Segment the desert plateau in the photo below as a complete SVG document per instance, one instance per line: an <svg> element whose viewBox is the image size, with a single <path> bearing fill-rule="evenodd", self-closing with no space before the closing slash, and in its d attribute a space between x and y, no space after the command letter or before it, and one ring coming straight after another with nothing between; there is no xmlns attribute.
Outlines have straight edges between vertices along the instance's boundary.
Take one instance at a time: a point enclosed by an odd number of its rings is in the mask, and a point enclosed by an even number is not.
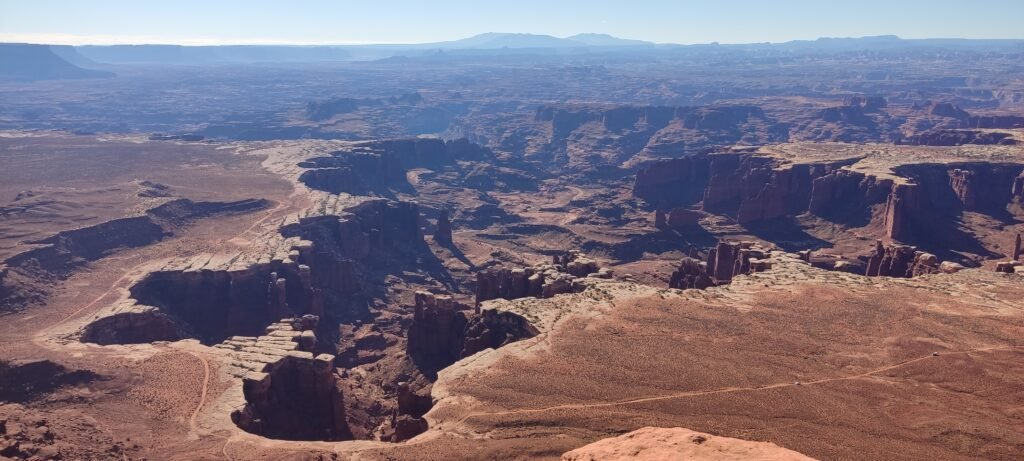
<svg viewBox="0 0 1024 461"><path fill-rule="evenodd" d="M674 44L593 34L484 33L467 39L409 44L282 45L0 44L0 460L708 460L1021 460L1024 452L1024 39L907 39L891 35L741 44Z"/></svg>

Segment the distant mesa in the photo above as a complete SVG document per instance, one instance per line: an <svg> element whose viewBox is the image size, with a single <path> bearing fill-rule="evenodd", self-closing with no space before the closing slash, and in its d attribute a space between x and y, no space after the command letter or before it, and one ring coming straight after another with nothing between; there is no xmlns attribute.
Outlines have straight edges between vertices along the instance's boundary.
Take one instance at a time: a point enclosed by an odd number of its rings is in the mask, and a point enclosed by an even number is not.
<svg viewBox="0 0 1024 461"><path fill-rule="evenodd" d="M654 43L638 40L624 39L605 34L595 34L591 33L579 34L564 38L538 34L514 33L492 33L480 34L472 37L448 42L443 42L432 44L436 48L465 49L531 48L563 48L586 47L654 46Z"/></svg>
<svg viewBox="0 0 1024 461"><path fill-rule="evenodd" d="M45 45L6 43L0 43L0 80L26 80L30 81L39 80L97 78L114 77L113 73L79 67L87 64L91 61L82 57L71 47L61 47Z"/></svg>

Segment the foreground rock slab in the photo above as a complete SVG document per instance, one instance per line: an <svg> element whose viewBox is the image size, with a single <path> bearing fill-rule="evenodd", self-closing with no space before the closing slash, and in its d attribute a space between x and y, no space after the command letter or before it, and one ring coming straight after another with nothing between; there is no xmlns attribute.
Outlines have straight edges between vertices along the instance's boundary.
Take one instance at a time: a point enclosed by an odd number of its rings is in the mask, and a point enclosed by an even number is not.
<svg viewBox="0 0 1024 461"><path fill-rule="evenodd" d="M561 457L562 461L689 460L712 461L737 461L741 460L780 461L805 461L814 459L768 442L755 442L726 437L720 437L683 428L664 428L646 427L620 436L601 440L566 453Z"/></svg>

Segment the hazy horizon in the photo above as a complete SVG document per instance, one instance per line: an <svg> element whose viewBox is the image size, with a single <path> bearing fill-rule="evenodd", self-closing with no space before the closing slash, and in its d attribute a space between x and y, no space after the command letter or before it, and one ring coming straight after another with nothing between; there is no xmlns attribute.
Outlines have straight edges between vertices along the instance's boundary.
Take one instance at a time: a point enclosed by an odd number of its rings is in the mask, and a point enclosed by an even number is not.
<svg viewBox="0 0 1024 461"><path fill-rule="evenodd" d="M922 7L921 2L869 0L842 5L800 0L774 2L726 1L711 5L701 2L633 2L628 5L610 0L583 2L575 0L555 3L531 0L509 4L468 4L452 0L423 4L409 0L385 2L303 2L303 6L265 1L244 2L235 0L211 3L183 0L170 5L114 0L69 3L44 0L29 3L1 0L0 5L0 41L73 45L150 44L207 45L322 45L417 44L456 40L490 32L521 33L565 37L583 33L607 34L622 38L672 44L724 43L733 44L812 40L824 37L856 37L895 35L904 38L1024 39L1017 18L1024 16L1024 2L1001 0L980 0L968 5L948 0L932 1Z"/></svg>

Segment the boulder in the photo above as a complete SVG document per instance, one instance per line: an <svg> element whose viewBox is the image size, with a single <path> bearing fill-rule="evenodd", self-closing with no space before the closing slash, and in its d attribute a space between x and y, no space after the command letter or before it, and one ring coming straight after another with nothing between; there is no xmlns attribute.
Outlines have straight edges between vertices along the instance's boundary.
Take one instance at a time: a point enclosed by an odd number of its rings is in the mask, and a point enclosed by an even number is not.
<svg viewBox="0 0 1024 461"><path fill-rule="evenodd" d="M942 273L956 273L966 268L961 264L949 261L943 261L939 266L939 271Z"/></svg>
<svg viewBox="0 0 1024 461"><path fill-rule="evenodd" d="M940 264L936 256L929 253L917 251L916 247L894 244L885 247L881 241L877 241L874 249L868 258L867 268L865 272L865 276L882 276L908 278L920 275L940 272Z"/></svg>
<svg viewBox="0 0 1024 461"><path fill-rule="evenodd" d="M683 208L674 208L668 213L666 223L668 227L677 229L682 228L694 227L699 225L699 221L702 216L699 212Z"/></svg>

